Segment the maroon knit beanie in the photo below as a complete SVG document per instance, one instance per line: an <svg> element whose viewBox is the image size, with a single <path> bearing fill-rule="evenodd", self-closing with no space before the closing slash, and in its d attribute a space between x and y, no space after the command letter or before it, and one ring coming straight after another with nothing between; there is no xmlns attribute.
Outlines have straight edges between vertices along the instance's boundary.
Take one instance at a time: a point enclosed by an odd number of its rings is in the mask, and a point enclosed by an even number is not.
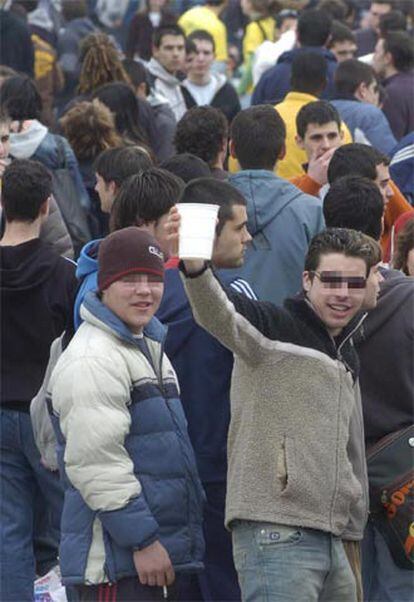
<svg viewBox="0 0 414 602"><path fill-rule="evenodd" d="M164 277L164 257L158 243L152 235L148 232L133 226L113 232L100 243L98 254L98 290L102 291L124 276L131 273L146 273Z"/></svg>

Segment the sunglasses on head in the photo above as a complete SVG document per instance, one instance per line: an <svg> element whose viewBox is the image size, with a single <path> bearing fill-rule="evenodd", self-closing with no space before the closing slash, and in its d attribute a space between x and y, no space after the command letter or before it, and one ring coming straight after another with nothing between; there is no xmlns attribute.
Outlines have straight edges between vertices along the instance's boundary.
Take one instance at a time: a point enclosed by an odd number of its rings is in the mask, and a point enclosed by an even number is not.
<svg viewBox="0 0 414 602"><path fill-rule="evenodd" d="M349 289L364 289L366 286L366 278L359 276L348 276L344 275L340 272L323 271L325 272L312 271L313 274L318 277L318 278L323 285L328 288L342 288L345 283Z"/></svg>

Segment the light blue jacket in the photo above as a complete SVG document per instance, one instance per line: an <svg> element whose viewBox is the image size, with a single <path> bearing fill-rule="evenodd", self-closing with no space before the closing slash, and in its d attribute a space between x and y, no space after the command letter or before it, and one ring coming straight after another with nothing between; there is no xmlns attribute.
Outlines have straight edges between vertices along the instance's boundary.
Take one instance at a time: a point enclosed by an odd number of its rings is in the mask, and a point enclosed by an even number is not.
<svg viewBox="0 0 414 602"><path fill-rule="evenodd" d="M270 301L281 306L285 298L292 296L301 290L301 277L304 266L304 260L311 238L325 228L321 199L305 194L289 182L274 175L270 170L244 170L231 176L230 181L244 196L247 202L248 228L253 240L246 253L244 265L238 270L232 270L233 274L243 278L249 282L260 300Z"/></svg>

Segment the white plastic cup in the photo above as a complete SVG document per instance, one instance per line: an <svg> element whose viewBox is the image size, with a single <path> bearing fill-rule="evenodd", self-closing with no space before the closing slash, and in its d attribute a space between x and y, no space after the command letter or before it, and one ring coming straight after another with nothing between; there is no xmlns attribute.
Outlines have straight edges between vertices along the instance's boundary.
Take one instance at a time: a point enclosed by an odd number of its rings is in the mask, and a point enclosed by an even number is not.
<svg viewBox="0 0 414 602"><path fill-rule="evenodd" d="M179 240L179 259L203 259L207 260L211 259L212 255L219 205L192 203L180 203L177 206L181 218L181 222Z"/></svg>

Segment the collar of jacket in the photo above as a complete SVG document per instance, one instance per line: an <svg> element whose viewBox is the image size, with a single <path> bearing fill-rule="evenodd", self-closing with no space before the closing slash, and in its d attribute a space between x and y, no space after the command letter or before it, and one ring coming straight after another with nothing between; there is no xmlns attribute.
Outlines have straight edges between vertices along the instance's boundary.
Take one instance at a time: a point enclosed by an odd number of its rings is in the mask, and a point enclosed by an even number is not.
<svg viewBox="0 0 414 602"><path fill-rule="evenodd" d="M290 91L286 96L282 102L284 103L293 102L297 102L302 104L306 104L319 100L318 97L315 96L307 93L303 93L295 91Z"/></svg>
<svg viewBox="0 0 414 602"><path fill-rule="evenodd" d="M107 331L113 334L125 342L141 348L142 346L142 340L133 336L133 334L123 321L115 314L100 300L95 291L90 291L85 297L81 307L81 316L83 320ZM143 330L144 336L157 342L163 345L167 333L167 329L157 318L153 317Z"/></svg>
<svg viewBox="0 0 414 602"><path fill-rule="evenodd" d="M358 377L359 371L359 360L352 341L352 337L359 329L367 314L366 312L357 314L341 332L336 338L332 337L329 333L324 323L315 312L312 306L303 293L296 297L286 300L284 305L289 312L297 317L311 328L323 342L326 352L331 358L340 360L352 374L355 381Z"/></svg>

